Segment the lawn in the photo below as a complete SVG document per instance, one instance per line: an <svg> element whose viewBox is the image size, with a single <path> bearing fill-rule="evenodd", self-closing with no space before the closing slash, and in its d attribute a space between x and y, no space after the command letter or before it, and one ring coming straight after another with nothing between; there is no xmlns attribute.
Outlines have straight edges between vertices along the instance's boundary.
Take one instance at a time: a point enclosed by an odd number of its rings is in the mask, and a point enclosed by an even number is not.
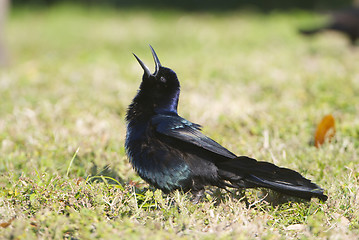
<svg viewBox="0 0 359 240"><path fill-rule="evenodd" d="M309 38L298 35L297 28L325 22L325 17L312 13L296 11L265 14L242 10L216 13L98 8L86 9L74 6L61 5L46 9L17 8L12 10L6 26L6 37L11 63L0 71L0 236L10 239L276 239L346 239L359 237L359 197L358 193L359 169L358 149L359 145L359 50L351 47L343 36L331 32ZM127 159L124 148L126 125L124 120L127 107L137 91L143 72L131 52L135 52L152 70L154 66L148 43L154 47L163 65L175 69L181 82L180 115L204 126L203 131L238 155L246 155L294 169L324 188L329 198L325 204L315 199L309 202L291 199L258 189L234 194L209 189L204 200L196 205L192 203L190 195L179 192L167 195L148 186L132 169ZM332 114L336 121L336 136L318 149L312 145L315 127L326 114Z"/></svg>

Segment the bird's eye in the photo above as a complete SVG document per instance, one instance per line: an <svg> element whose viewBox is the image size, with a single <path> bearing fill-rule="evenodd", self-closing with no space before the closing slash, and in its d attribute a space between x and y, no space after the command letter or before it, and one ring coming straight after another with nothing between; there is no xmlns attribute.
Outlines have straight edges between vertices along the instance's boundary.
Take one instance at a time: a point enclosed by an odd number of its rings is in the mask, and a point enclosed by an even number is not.
<svg viewBox="0 0 359 240"><path fill-rule="evenodd" d="M163 77L161 77L160 80L162 83L166 83L167 80Z"/></svg>

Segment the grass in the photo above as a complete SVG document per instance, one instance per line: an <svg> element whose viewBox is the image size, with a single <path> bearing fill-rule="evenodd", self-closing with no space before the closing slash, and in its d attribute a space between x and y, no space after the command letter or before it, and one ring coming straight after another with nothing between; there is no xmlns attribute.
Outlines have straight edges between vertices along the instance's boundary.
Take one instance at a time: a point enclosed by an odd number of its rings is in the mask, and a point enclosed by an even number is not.
<svg viewBox="0 0 359 240"><path fill-rule="evenodd" d="M327 33L308 39L297 34L297 28L324 21L323 17L304 12L262 14L243 11L220 13L191 13L172 11L89 9L63 5L47 9L13 9L6 28L7 43L11 57L11 64L0 72L0 212L0 236L10 239L95 239L290 239L334 239L355 238L359 233L358 162L359 130L359 98L358 49L350 48L345 38L334 33ZM270 204L268 199L261 200L266 193L259 190L249 190L245 193L250 202L246 205L239 195L213 191L198 205L191 204L189 195L177 192L167 196L149 187L133 171L125 155L124 145L125 131L125 112L139 85L142 71L132 55L133 51L151 68L153 63L148 44L155 48L163 65L173 68L178 73L182 86L179 110L181 115L194 122L204 125L204 132L239 155L247 155L297 170L324 188L329 197L325 204L314 199L310 202L292 201L281 204ZM337 132L335 138L318 149L310 145L316 125L324 115L331 113L335 116ZM270 192L270 197L282 198Z"/></svg>

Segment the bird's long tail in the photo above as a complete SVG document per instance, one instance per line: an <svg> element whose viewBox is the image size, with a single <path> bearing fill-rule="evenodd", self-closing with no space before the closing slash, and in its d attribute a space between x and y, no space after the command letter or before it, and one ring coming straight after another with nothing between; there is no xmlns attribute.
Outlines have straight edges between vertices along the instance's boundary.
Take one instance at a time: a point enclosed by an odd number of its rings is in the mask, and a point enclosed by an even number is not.
<svg viewBox="0 0 359 240"><path fill-rule="evenodd" d="M271 163L258 161L254 159L245 156L241 156L221 163L217 163L220 177L229 185L226 186L241 188L246 188L265 187L289 195L309 200L313 197L319 198L324 201L327 200L327 196L323 194L323 189L314 183L304 177L297 172L293 170L285 168L281 168Z"/></svg>

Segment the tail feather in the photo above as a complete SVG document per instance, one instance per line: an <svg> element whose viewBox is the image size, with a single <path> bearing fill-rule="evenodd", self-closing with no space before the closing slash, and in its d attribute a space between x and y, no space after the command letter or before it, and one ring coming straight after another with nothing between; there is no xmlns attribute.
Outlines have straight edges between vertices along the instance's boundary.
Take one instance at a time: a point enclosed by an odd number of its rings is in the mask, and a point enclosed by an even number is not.
<svg viewBox="0 0 359 240"><path fill-rule="evenodd" d="M271 163L258 161L249 157L241 156L234 159L219 163L217 165L219 169L219 174L223 180L230 182L227 186L248 188L261 187L269 188L276 191L289 195L309 200L313 197L316 197L324 201L327 200L327 196L323 194L324 190L314 183L307 179L297 172L293 170L279 167Z"/></svg>

